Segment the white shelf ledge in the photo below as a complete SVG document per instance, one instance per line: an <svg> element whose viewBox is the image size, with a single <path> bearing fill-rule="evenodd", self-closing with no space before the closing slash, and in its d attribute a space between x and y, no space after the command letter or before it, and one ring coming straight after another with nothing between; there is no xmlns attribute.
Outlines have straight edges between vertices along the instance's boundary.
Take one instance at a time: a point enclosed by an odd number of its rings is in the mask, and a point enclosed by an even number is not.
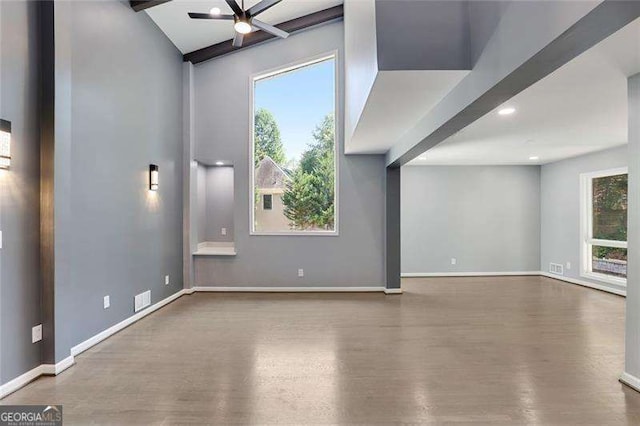
<svg viewBox="0 0 640 426"><path fill-rule="evenodd" d="M197 251L192 254L195 256L234 256L237 254L233 242L204 242L198 244Z"/></svg>

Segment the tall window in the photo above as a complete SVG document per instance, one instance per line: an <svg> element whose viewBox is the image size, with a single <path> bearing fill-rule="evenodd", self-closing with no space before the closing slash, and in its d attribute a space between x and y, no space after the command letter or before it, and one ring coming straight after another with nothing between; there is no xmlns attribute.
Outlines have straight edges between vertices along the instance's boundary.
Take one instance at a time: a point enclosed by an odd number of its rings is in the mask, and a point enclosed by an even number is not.
<svg viewBox="0 0 640 426"><path fill-rule="evenodd" d="M581 175L582 193L583 224L582 271L584 276L594 279L619 284L626 284L627 268L627 211L628 177L626 168L604 171Z"/></svg>
<svg viewBox="0 0 640 426"><path fill-rule="evenodd" d="M253 104L252 159L252 234L317 235L335 235L337 230L336 145L335 135L336 87L336 58L333 54L324 57L257 76L252 79Z"/></svg>

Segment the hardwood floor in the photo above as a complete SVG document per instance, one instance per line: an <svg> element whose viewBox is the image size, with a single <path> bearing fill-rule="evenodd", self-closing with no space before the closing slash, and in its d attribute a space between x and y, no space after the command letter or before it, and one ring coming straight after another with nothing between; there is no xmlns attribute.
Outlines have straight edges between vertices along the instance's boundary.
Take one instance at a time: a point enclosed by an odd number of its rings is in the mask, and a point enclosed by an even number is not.
<svg viewBox="0 0 640 426"><path fill-rule="evenodd" d="M57 377L43 378L2 400L1 404L64 404L65 424L248 424L285 423L289 424L352 423L370 424L407 423L592 425L640 424L640 395L616 381L623 368L624 298L540 277L410 279L403 281L404 294L396 297L379 294L241 294L200 293L181 298L79 356L76 365Z"/></svg>

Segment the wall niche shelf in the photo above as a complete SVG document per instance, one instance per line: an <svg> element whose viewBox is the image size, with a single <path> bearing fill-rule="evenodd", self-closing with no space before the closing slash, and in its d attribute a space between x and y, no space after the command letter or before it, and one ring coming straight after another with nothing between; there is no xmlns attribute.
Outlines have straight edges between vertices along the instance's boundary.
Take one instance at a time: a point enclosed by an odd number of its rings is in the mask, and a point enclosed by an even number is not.
<svg viewBox="0 0 640 426"><path fill-rule="evenodd" d="M197 222L196 229L191 230L196 234L194 239L195 245L192 249L192 256L236 256L233 216L234 208L234 167L229 164L208 164L201 162L197 162L196 179L196 197L195 202Z"/></svg>
<svg viewBox="0 0 640 426"><path fill-rule="evenodd" d="M235 247L233 242L204 242L198 244L197 251L192 254L195 256L235 256L236 254Z"/></svg>

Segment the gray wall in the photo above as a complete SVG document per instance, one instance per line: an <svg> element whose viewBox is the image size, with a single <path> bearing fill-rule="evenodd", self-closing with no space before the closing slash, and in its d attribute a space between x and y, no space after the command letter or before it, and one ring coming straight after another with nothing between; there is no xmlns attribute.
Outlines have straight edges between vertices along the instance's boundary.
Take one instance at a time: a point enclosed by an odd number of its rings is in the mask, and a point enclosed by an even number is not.
<svg viewBox="0 0 640 426"><path fill-rule="evenodd" d="M196 187L196 201L197 223L197 241L198 243L206 241L206 221L207 199L207 167L198 163L196 175L197 182Z"/></svg>
<svg viewBox="0 0 640 426"><path fill-rule="evenodd" d="M345 1L344 6L344 36L345 92L345 138L347 143L352 136L365 106L367 99L375 81L378 72L377 53L375 0L361 0L357 1Z"/></svg>
<svg viewBox="0 0 640 426"><path fill-rule="evenodd" d="M39 166L38 61L37 3L33 2L0 2L0 117L12 121L12 160L10 170L0 170L0 228L3 234L3 247L0 251L0 346L2 350L0 358L0 383L4 383L37 366L41 361L41 343L31 344L31 327L41 323L39 231Z"/></svg>
<svg viewBox="0 0 640 426"><path fill-rule="evenodd" d="M210 167L207 171L206 225L206 241L216 241L229 242L234 241L233 211L234 201L234 167ZM221 228L226 228L227 232L226 236L221 235Z"/></svg>
<svg viewBox="0 0 640 426"><path fill-rule="evenodd" d="M56 257L55 308L56 362L68 357L70 348L133 314L134 295L151 289L152 304L182 289L182 56L145 13L133 13L127 2L102 1L98 2L75 2L71 8L64 2L56 2L56 76L68 77L68 87L56 86L56 146L69 146L69 153L56 152L56 217ZM150 163L159 164L160 188L156 194L148 191L148 167ZM103 295L111 295L111 309L103 310ZM64 169L70 173L68 187L57 180L65 178ZM164 286L164 275L171 275L171 285ZM60 255L57 249L62 242L67 245ZM72 226L58 226L66 219ZM57 128L66 126L66 134Z"/></svg>
<svg viewBox="0 0 640 426"><path fill-rule="evenodd" d="M629 130L629 142L627 155L630 160L628 165L629 169L629 211L635 212L628 217L628 245L629 255L627 295L626 299L625 342L625 367L623 380L625 375L632 375L631 379L635 379L635 390L639 390L637 384L640 377L640 264L637 260L640 249L640 217L637 213L640 208L640 73L628 78Z"/></svg>
<svg viewBox="0 0 640 426"><path fill-rule="evenodd" d="M499 272L538 271L540 258L540 168L536 166L407 166L402 168L401 230L402 234L402 273ZM451 265L451 258L457 258L457 265Z"/></svg>
<svg viewBox="0 0 640 426"><path fill-rule="evenodd" d="M437 105L412 128L405 133L387 154L387 164L404 164L507 100L533 81L533 77L553 70L555 66L562 64L615 30L618 22L613 16L623 20L633 13L618 11L623 8L620 2L608 2L594 20L581 22L586 28L594 22L602 26L601 31L584 31L585 37L578 39L566 37L551 50L545 51L556 56L552 58L544 57L545 61L533 61L526 67L521 66L560 36L571 26L578 22L601 2L597 0L571 2L563 1L512 1L502 10L485 10L488 29L480 29L477 22L472 29L474 38L479 37L478 41L483 47L482 53L478 54L479 47L474 42L473 51L474 66L472 71ZM470 10L475 18L483 15L475 7ZM494 30L490 29L498 18L499 24ZM485 32L492 32L487 40Z"/></svg>
<svg viewBox="0 0 640 426"><path fill-rule="evenodd" d="M227 166L222 167L212 166L206 166L199 164L197 170L197 194L196 201L197 217L198 243L205 242L234 242L234 228L233 224L234 204L234 168ZM226 236L221 235L221 228L226 228L227 232Z"/></svg>
<svg viewBox="0 0 640 426"><path fill-rule="evenodd" d="M385 282L384 273L384 205L385 170L383 156L363 156L349 157L339 154L339 236L249 236L249 203L251 191L249 180L249 121L250 107L249 78L252 74L271 69L336 49L339 49L339 63L343 64L343 24L338 22L294 35L285 40L277 40L196 66L194 75L196 159L208 163L218 160L231 161L235 167L235 192L234 221L237 256L230 258L196 258L195 263L195 284L201 286L382 286ZM341 122L344 116L340 102L338 133L337 139L341 154L344 148ZM340 100L344 99L343 74L341 65L340 86ZM305 278L297 278L297 268L305 268Z"/></svg>
<svg viewBox="0 0 640 426"><path fill-rule="evenodd" d="M601 285L619 289L620 287L580 277L580 174L583 173L627 166L628 151L626 145L621 147L557 162L542 166L541 177L541 267L542 271L548 271L550 262L565 265L564 275L568 277L593 282ZM565 262L570 262L572 268L567 270Z"/></svg>
<svg viewBox="0 0 640 426"><path fill-rule="evenodd" d="M468 0L434 0L426 1L404 0L377 0L375 5L378 60L379 70L471 70L469 40L469 25Z"/></svg>
<svg viewBox="0 0 640 426"><path fill-rule="evenodd" d="M502 16L512 0L474 0L468 2L469 28L469 45L471 65L473 66L480 57L490 39L499 25Z"/></svg>

